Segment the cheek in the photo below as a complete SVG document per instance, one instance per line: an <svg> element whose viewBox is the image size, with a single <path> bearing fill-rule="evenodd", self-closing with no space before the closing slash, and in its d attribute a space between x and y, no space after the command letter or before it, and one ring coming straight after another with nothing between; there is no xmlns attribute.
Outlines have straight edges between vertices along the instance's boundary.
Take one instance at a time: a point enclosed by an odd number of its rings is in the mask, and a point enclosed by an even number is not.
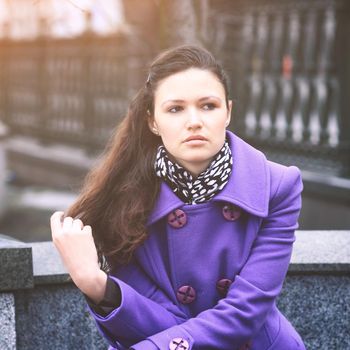
<svg viewBox="0 0 350 350"><path fill-rule="evenodd" d="M168 147L166 148L171 148L175 146L177 142L178 138L176 137L176 133L171 132L170 130L166 130L166 132L161 133L161 137L164 145Z"/></svg>
<svg viewBox="0 0 350 350"><path fill-rule="evenodd" d="M159 123L158 125L157 123L158 130L162 139L163 143L170 143L175 139L176 131L175 131L173 126L169 123Z"/></svg>
<svg viewBox="0 0 350 350"><path fill-rule="evenodd" d="M221 133L220 134L225 132L227 120L226 116L218 115L208 121L212 129L213 131L214 129L217 133Z"/></svg>
<svg viewBox="0 0 350 350"><path fill-rule="evenodd" d="M160 134L165 138L172 139L176 139L180 134L181 130L183 130L183 125L179 122L181 121L169 120L169 119L165 121L163 120L158 123Z"/></svg>

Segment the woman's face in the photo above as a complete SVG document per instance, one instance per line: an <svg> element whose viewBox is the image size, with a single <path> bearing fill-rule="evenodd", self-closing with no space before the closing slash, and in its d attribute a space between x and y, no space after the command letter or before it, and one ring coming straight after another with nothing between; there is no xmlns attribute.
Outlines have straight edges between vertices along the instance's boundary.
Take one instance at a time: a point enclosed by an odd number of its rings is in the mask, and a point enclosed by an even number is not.
<svg viewBox="0 0 350 350"><path fill-rule="evenodd" d="M190 69L174 74L160 81L155 92L154 103L154 115L149 124L152 132L160 136L167 151L172 159L183 166L195 176L207 168L213 158L221 149L225 140L225 130L230 121L232 102L229 100L229 110L226 105L224 87L215 74L207 70L195 68Z"/></svg>

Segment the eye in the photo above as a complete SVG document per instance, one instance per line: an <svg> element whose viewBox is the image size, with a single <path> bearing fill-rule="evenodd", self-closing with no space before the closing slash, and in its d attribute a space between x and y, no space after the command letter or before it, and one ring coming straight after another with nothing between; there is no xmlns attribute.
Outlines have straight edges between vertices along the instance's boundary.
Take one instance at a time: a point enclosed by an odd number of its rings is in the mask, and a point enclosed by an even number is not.
<svg viewBox="0 0 350 350"><path fill-rule="evenodd" d="M183 109L183 107L181 106L173 106L169 108L168 111L168 112L172 113L176 113L182 111Z"/></svg>
<svg viewBox="0 0 350 350"><path fill-rule="evenodd" d="M216 108L216 105L213 103L207 103L205 104L201 107L205 110L212 110Z"/></svg>

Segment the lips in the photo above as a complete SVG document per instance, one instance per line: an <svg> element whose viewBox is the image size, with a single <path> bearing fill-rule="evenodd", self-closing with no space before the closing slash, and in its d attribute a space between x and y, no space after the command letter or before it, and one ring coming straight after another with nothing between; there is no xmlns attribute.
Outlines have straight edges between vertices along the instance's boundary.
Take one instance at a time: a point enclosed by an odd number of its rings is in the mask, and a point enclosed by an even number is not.
<svg viewBox="0 0 350 350"><path fill-rule="evenodd" d="M184 140L186 141L183 142L187 142L195 140L206 141L208 140L203 136L199 135L193 135L191 136Z"/></svg>

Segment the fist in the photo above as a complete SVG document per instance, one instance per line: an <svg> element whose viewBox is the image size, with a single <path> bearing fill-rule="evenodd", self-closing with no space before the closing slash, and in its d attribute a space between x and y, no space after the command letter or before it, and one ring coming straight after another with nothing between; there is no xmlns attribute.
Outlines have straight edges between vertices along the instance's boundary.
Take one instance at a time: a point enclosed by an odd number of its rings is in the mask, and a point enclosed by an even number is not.
<svg viewBox="0 0 350 350"><path fill-rule="evenodd" d="M105 291L107 279L107 275L99 268L97 251L93 239L91 227L83 224L80 219L74 219L70 217L64 217L64 212L55 212L50 219L53 243L59 252L64 263L72 279L78 288L95 302L99 302L103 298Z"/></svg>
<svg viewBox="0 0 350 350"><path fill-rule="evenodd" d="M71 217L64 217L64 212L55 212L50 219L53 243L60 254L64 264L73 280L78 287L85 284L96 276L100 271L97 252L93 239L91 227L87 225L84 226L83 222L79 219L74 219Z"/></svg>

